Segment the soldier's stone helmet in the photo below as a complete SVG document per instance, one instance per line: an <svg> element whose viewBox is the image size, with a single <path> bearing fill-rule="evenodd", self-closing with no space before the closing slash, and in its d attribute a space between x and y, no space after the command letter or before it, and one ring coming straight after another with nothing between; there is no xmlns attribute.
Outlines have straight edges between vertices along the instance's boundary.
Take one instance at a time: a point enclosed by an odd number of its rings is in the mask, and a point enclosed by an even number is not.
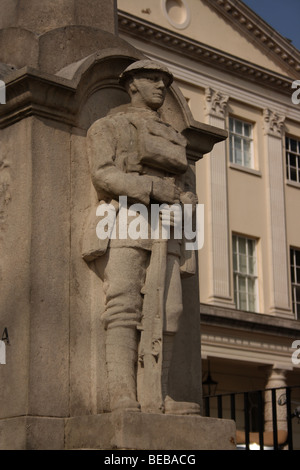
<svg viewBox="0 0 300 470"><path fill-rule="evenodd" d="M166 86L169 87L173 81L173 76L169 70L163 65L155 62L151 60L145 59L147 60L143 60L137 61L127 67L121 74L119 78L120 85L124 85L126 83L127 79L132 77L143 72L160 72L164 74L167 78Z"/></svg>

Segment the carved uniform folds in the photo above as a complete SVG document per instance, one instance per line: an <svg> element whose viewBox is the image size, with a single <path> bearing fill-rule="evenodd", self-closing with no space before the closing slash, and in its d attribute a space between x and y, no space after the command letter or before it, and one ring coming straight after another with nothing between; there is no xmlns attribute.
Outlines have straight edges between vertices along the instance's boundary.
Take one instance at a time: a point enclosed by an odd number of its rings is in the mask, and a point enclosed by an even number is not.
<svg viewBox="0 0 300 470"><path fill-rule="evenodd" d="M105 310L102 316L106 330L106 359L111 410L121 409L139 411L141 402L142 410L158 412L181 412L166 395L169 364L168 360L171 356L173 339L182 310L181 271L185 262L181 240L169 239L164 254L153 261L153 255L149 268L150 255L160 251L153 248L151 238L134 240L130 238L98 240L96 233L97 218L95 206L91 212L86 228L83 247L83 256L86 261L94 261L98 274L103 281L103 288L105 295ZM183 177L188 167L186 156L186 140L181 134L160 119L157 109L162 106L167 88L171 82L171 75L164 67L146 60L134 63L123 72L121 78L131 98L131 104L113 110L108 116L95 122L88 131L87 146L92 178L100 203L110 203L118 211L119 197L126 196L129 204L142 203L148 207L148 222L151 218L150 209L151 203L175 202L175 195L180 197L187 189ZM152 311L158 313L149 298L149 291L153 293L153 304L159 297L164 305L160 310L161 327L152 330ZM137 359L140 327L143 346L138 357L144 364L144 377L152 379L145 382L141 379L137 381ZM164 274L160 291L155 285L155 279L161 277L158 271L157 276L151 267L160 265L159 259L164 260L163 267ZM154 375L147 365L158 356L161 366ZM154 387L157 391L156 398L147 401L146 395L154 394ZM143 308L143 295L149 310L147 316ZM169 334L169 342L162 339L163 331ZM159 354L152 350L154 344L159 344ZM165 351L167 362L161 363ZM154 409L149 409L149 402L154 403ZM116 221L117 229L120 217L118 212ZM144 318L150 320L146 329ZM153 288L146 282L151 278ZM192 271L190 265L187 270Z"/></svg>
<svg viewBox="0 0 300 470"><path fill-rule="evenodd" d="M186 139L171 127L162 122L156 112L139 108L128 107L127 112L118 112L96 122L88 131L88 152L92 173L92 180L97 192L99 201L111 203L118 209L119 195L127 196L129 205L137 202L149 206L149 213L152 199L152 184L155 179L174 178L179 187L185 187L182 175L187 169L185 149ZM104 281L104 288L107 304L103 317L106 327L122 326L135 326L140 322L142 303L141 290L143 286L152 243L151 238L134 240L129 237L125 239L101 240L96 236L96 225L99 220L96 216L96 208L92 208L84 240L84 258L88 261L102 257L96 264L99 274ZM168 240L169 266L167 272L173 273L167 281L170 286L169 290L173 294L168 296L166 307L166 331L177 331L177 321L182 309L180 271L180 265L184 264L184 248L179 240Z"/></svg>

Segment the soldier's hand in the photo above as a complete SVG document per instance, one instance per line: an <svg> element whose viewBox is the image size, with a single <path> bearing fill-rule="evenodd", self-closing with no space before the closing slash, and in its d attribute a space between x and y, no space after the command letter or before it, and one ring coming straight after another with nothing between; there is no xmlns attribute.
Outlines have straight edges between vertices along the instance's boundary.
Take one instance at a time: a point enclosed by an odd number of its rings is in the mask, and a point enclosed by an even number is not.
<svg viewBox="0 0 300 470"><path fill-rule="evenodd" d="M181 228L182 226L182 208L180 204L176 203L177 204L172 204L172 206L167 205L160 210L160 217L162 221L162 225L166 227L170 226L173 227Z"/></svg>
<svg viewBox="0 0 300 470"><path fill-rule="evenodd" d="M192 210L194 211L198 202L198 198L197 197L194 193L190 192L182 192L180 195L180 201L183 205L186 204L191 204L192 206Z"/></svg>
<svg viewBox="0 0 300 470"><path fill-rule="evenodd" d="M180 192L176 185L171 181L167 179L158 179L153 181L152 190L152 198L157 201L162 203L173 204L179 201L180 196Z"/></svg>

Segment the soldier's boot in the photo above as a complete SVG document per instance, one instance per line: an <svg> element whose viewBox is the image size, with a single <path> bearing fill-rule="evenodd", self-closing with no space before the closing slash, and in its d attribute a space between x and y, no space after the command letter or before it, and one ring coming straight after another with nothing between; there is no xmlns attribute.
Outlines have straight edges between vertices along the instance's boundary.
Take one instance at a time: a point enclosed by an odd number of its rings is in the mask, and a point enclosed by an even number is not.
<svg viewBox="0 0 300 470"><path fill-rule="evenodd" d="M108 377L108 386L110 401L110 405L111 411L119 410L136 411L140 411L140 406L136 398L136 374L137 352L137 332L135 328L125 327L119 327L107 328L106 337L106 358Z"/></svg>
<svg viewBox="0 0 300 470"><path fill-rule="evenodd" d="M200 413L200 407L198 403L176 401L170 397L168 393L169 389L169 372L173 353L174 345L174 341L175 337L174 334L164 334L163 339L163 355L162 378L162 392L164 403L164 410L165 414L192 415L196 414L199 415Z"/></svg>

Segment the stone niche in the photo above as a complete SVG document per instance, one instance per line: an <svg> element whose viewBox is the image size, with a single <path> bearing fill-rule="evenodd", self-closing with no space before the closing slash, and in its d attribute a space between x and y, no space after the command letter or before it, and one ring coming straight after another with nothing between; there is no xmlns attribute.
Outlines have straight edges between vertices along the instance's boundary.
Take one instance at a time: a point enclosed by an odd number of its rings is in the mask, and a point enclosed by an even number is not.
<svg viewBox="0 0 300 470"><path fill-rule="evenodd" d="M100 320L103 304L101 288L92 263L87 264L82 257L82 236L90 209L97 200L91 180L86 151L86 133L91 124L113 108L129 101L128 95L118 82L118 75L133 61L144 58L142 54L110 32L104 32L104 46L84 56L73 53L62 61L58 53L56 64L53 52L44 68L45 54L29 66L21 61L3 77L6 84L7 104L0 106L1 153L0 184L6 196L1 199L0 240L1 257L0 264L1 293L0 302L0 328L8 328L10 344L7 348L6 365L0 365L0 449L78 449L82 448L179 449L234 449L234 423L227 421L200 417L155 415L140 413L109 413L104 352L104 331ZM180 370L180 381L170 374L174 399L201 403L201 369L198 276L183 280L184 314L176 340L176 352L172 370ZM185 135L188 141L189 175L194 184L196 162L218 142L227 138L224 131L194 121L184 98L176 85L171 85L163 109L164 119ZM8 29L0 30L0 39L14 32ZM32 35L27 28L19 34Z"/></svg>

